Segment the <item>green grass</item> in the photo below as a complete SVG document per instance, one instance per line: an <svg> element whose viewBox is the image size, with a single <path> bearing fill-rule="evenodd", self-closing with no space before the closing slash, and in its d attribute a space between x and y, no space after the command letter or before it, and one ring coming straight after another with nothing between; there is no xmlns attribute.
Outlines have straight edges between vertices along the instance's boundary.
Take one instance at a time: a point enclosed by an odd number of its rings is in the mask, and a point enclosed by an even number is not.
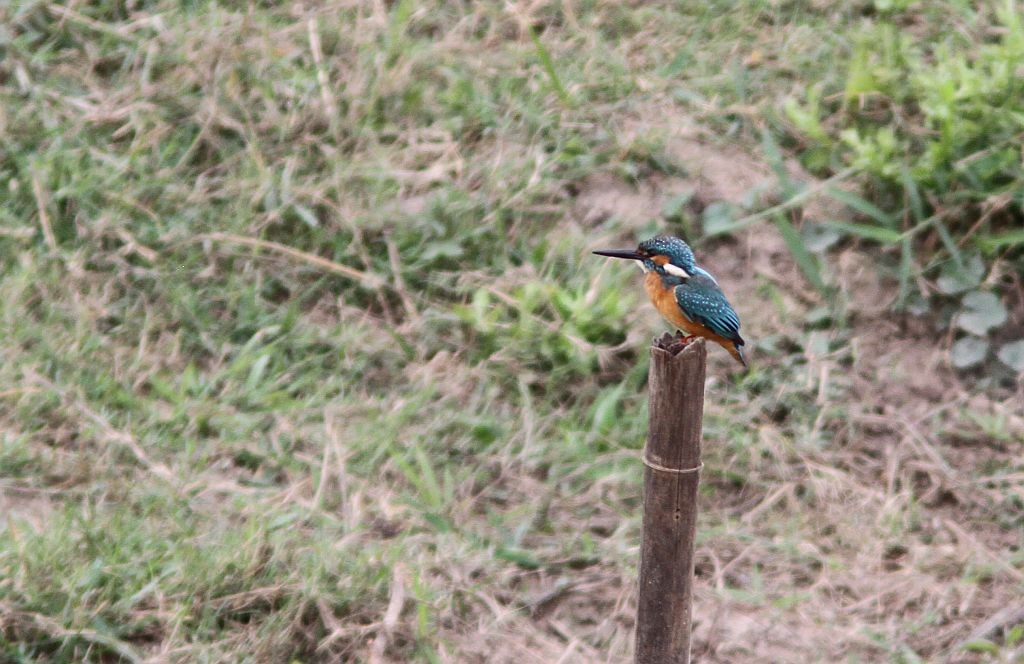
<svg viewBox="0 0 1024 664"><path fill-rule="evenodd" d="M662 230L685 231L736 302L756 351L750 373L734 373L726 355L712 348L699 534L696 650L703 661L915 661L940 656L1021 591L1019 443L1024 435L1007 371L963 385L944 365L945 349L930 332L897 334L862 299L885 299L898 282L932 278L886 253L869 275L847 268L867 254L849 240L829 254L806 245L807 226L795 212L813 198L786 168L795 157L816 166L780 120L785 98L848 79L860 28L881 20L872 3L750 2L739 3L305 3L18 3L0 8L0 660L17 662L622 661L631 656L648 340L663 328L642 298L634 272L588 254ZM691 124L707 150L744 149L770 176L773 193L720 201L702 200L695 168L674 146ZM841 234L910 248L917 268L952 246L858 218L826 220ZM861 170L849 171L862 188L835 194L859 216L898 219ZM1015 229L978 234L989 260L1016 261ZM664 202L662 218L637 218L623 200L639 191ZM907 201L915 223L942 229L924 189ZM714 210L748 217L720 238L701 227ZM942 1L918 9L934 30L961 4ZM607 184L620 198L608 214L581 209ZM995 646L971 657L1011 656L1017 640L986 634ZM839 150L817 153L836 174L847 166ZM876 345L879 330L893 336L892 349ZM784 638L758 626L784 625Z"/></svg>

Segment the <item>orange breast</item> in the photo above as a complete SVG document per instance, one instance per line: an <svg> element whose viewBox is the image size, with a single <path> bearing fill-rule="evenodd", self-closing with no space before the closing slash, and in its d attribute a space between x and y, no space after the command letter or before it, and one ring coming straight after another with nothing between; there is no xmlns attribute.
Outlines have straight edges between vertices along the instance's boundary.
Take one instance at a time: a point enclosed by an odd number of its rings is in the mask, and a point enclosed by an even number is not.
<svg viewBox="0 0 1024 664"><path fill-rule="evenodd" d="M674 287L665 287L660 276L654 271L645 274L645 288L653 304L669 323L690 334L696 334L694 330L702 327L690 321L683 315L675 298Z"/></svg>
<svg viewBox="0 0 1024 664"><path fill-rule="evenodd" d="M676 299L674 287L665 287L659 275L652 271L645 274L645 288L653 304L668 322L689 335L701 336L728 348L732 348L732 343L699 323L690 320L682 312Z"/></svg>

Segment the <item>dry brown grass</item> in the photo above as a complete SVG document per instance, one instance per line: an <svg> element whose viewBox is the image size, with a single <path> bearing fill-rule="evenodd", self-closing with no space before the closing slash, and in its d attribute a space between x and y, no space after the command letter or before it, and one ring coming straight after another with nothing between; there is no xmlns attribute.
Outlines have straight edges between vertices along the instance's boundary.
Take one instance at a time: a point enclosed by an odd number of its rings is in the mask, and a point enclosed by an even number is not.
<svg viewBox="0 0 1024 664"><path fill-rule="evenodd" d="M780 199L776 174L754 145L801 70L827 79L847 42L834 28L862 20L859 9L810 3L454 3L319 2L296 6L107 2L2 6L0 109L0 260L0 660L43 662L628 662L632 651L647 342L663 329L631 272L587 257L590 249L666 229L687 234L733 300L752 344L752 371L738 374L725 353L711 353L697 564L695 652L699 662L1011 661L1021 653L1011 637L1021 598L1024 408L1020 383L950 370L947 333L935 333L936 318L893 314L892 256L847 242L820 259L835 296L827 301L807 285L774 226L755 224L715 239L704 238L699 216L713 203L730 203L750 220ZM803 214L812 219L845 213L810 197ZM965 652L964 642L982 637L996 652ZM1024 327L1023 297L1009 323Z"/></svg>

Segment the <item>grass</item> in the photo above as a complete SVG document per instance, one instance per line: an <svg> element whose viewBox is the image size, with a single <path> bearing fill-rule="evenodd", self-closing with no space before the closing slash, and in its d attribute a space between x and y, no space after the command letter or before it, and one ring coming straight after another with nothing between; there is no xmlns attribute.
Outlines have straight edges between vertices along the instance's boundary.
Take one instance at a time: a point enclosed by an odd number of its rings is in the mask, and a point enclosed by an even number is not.
<svg viewBox="0 0 1024 664"><path fill-rule="evenodd" d="M739 3L327 3L237 6L230 3L16 3L0 8L0 475L0 658L14 662L627 661L631 655L648 339L662 329L632 273L588 254L665 229L685 232L735 301L755 349L751 372L735 373L724 353L711 353L698 551L695 650L702 661L930 661L949 654L967 661L1011 661L1020 648L1009 624L978 634L976 627L1021 596L1020 384L1004 370L974 377L950 371L931 319L894 319L886 306L901 274L899 255L874 256L849 240L815 251L797 214L818 200L788 168L801 149L772 137L785 98L820 81L843 81L856 46L850 29L875 21L872 3L750 2ZM835 194L858 213L890 219L892 208L867 188ZM911 261L928 260L903 227L859 232L859 236L912 248ZM982 234L1009 262L1019 241L1011 230ZM943 1L914 13L934 26L961 9ZM750 219L715 238L712 215ZM1020 322L1021 303L1008 300L1011 324ZM836 218L839 230L877 226Z"/></svg>

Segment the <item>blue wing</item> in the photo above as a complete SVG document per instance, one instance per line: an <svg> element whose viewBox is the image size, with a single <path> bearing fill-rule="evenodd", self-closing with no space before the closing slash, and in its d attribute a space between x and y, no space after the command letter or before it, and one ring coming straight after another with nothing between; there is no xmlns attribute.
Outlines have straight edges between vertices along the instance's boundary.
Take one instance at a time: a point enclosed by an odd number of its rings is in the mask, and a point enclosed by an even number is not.
<svg viewBox="0 0 1024 664"><path fill-rule="evenodd" d="M698 268L692 277L676 288L675 292L676 300L684 314L691 320L703 325L716 334L741 345L745 344L739 333L740 323L739 318L715 280L703 270Z"/></svg>

